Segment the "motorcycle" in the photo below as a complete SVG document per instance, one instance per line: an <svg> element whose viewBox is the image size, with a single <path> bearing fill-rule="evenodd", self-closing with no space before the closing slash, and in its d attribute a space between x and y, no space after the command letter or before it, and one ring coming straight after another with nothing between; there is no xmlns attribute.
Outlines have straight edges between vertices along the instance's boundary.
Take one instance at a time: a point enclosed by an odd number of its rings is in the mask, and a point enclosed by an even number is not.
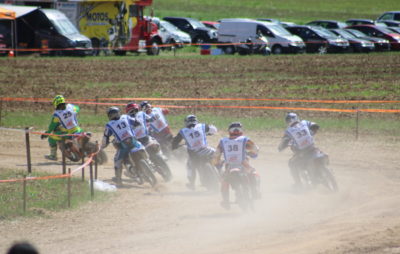
<svg viewBox="0 0 400 254"><path fill-rule="evenodd" d="M211 164L211 159L215 150L205 149L206 153L201 155L195 154L189 155L188 166L199 173L200 182L207 190L211 191L215 191L219 190L220 184L220 180L221 176L219 170Z"/></svg>
<svg viewBox="0 0 400 254"><path fill-rule="evenodd" d="M226 178L227 181L234 191L235 192L236 202L242 210L246 211L249 209L254 210L253 201L253 199L251 195L249 177L248 179L248 174L245 170L238 167L233 168L227 169L226 173L228 174Z"/></svg>
<svg viewBox="0 0 400 254"><path fill-rule="evenodd" d="M315 148L311 153L301 154L295 155L296 159L299 163L298 162L297 169L299 174L300 182L304 188L314 188L320 184L326 187L329 191L333 192L337 192L339 188L333 172L332 170L328 168L329 162L329 156L317 148Z"/></svg>
<svg viewBox="0 0 400 254"><path fill-rule="evenodd" d="M145 147L147 152L149 156L150 161L149 159L150 165L155 171L161 175L164 180L164 181L168 182L172 180L172 174L170 169L168 165L163 157L161 150L160 145L158 142L151 138L150 138Z"/></svg>
<svg viewBox="0 0 400 254"><path fill-rule="evenodd" d="M241 55L250 55L254 54L269 55L271 54L271 50L269 47L269 43L267 39L263 36L260 36L255 38L255 43L251 37L249 38L245 41L236 46L236 51Z"/></svg>
<svg viewBox="0 0 400 254"><path fill-rule="evenodd" d="M78 136L71 139L64 139L58 142L59 143L59 147L61 151L65 156L65 157L74 162L82 161L82 158L87 157L94 153L97 153L96 156L97 163L101 165L107 162L107 157L106 153L102 150L99 151L99 145L90 141L92 134L88 132L83 132Z"/></svg>
<svg viewBox="0 0 400 254"><path fill-rule="evenodd" d="M149 163L149 157L144 147L141 144L141 147L132 149L128 156L124 159L123 163L128 173L124 174L131 178L135 180L140 185L146 182L150 184L153 188L157 184L157 180Z"/></svg>

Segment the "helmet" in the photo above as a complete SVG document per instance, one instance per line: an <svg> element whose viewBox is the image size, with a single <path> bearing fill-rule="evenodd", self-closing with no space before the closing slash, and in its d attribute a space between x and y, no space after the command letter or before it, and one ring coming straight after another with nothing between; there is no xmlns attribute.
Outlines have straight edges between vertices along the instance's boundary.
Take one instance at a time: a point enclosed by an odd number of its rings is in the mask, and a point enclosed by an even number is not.
<svg viewBox="0 0 400 254"><path fill-rule="evenodd" d="M197 117L194 115L189 115L185 117L184 122L186 127L188 128L192 127L198 123Z"/></svg>
<svg viewBox="0 0 400 254"><path fill-rule="evenodd" d="M243 133L243 127L241 123L239 122L233 122L229 125L228 130L230 137L237 137L242 135Z"/></svg>
<svg viewBox="0 0 400 254"><path fill-rule="evenodd" d="M147 102L149 101L144 101L140 103L140 109L143 110L148 110L146 109L151 108L151 104L149 103Z"/></svg>
<svg viewBox="0 0 400 254"><path fill-rule="evenodd" d="M61 104L65 103L65 99L62 95L58 95L53 99L52 103L56 109L60 104Z"/></svg>
<svg viewBox="0 0 400 254"><path fill-rule="evenodd" d="M130 104L129 102L126 106L126 113L132 116L133 116L139 111L139 107L136 103L132 102Z"/></svg>
<svg viewBox="0 0 400 254"><path fill-rule="evenodd" d="M288 113L285 118L286 124L289 126L296 122L299 122L299 118L297 114L295 113Z"/></svg>
<svg viewBox="0 0 400 254"><path fill-rule="evenodd" d="M108 115L109 120L115 120L119 119L120 115L120 109L117 107L113 106L113 107L108 108L107 113L107 117Z"/></svg>

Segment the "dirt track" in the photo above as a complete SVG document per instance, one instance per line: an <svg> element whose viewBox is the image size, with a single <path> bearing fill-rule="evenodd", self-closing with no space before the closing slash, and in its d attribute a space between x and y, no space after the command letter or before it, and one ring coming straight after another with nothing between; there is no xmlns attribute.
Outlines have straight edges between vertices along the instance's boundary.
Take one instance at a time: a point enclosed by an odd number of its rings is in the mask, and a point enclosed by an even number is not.
<svg viewBox="0 0 400 254"><path fill-rule="evenodd" d="M234 206L229 212L219 207L220 195L205 192L200 186L194 193L185 188L184 162L170 161L176 178L170 183L161 185L157 191L146 186L139 187L127 182L127 188L121 189L109 201L90 203L78 209L51 214L49 218L34 218L11 221L0 221L0 253L4 253L14 240L26 239L35 244L42 253L185 253L294 253L301 254L324 253L400 253L400 192L399 183L400 177L399 140L382 139L362 137L361 141L355 142L353 137L321 132L317 138L318 145L331 156L331 166L335 171L341 190L336 194L329 194L323 189L295 194L291 189L291 180L286 164L291 152L278 153L276 149L279 133L250 133L251 137L257 141L261 148L260 157L253 163L262 175L263 199L257 202L255 213L244 213ZM24 168L25 156L12 156L24 147L23 134L1 130L0 167ZM47 151L46 143L37 137L32 138L34 170L43 169L59 172L61 166L47 163L42 157ZM108 181L112 175L112 164L110 163L100 169L99 178ZM108 147L109 157L112 158L113 148ZM221 135L212 138L213 145Z"/></svg>

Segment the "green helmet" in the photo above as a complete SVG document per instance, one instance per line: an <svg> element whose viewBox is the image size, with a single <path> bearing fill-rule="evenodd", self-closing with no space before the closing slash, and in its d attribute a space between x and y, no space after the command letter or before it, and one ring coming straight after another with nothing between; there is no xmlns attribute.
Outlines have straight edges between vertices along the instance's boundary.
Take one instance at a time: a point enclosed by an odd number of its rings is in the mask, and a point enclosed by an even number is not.
<svg viewBox="0 0 400 254"><path fill-rule="evenodd" d="M65 103L65 98L61 95L57 95L53 100L53 102L52 102L55 108L56 108L61 104Z"/></svg>

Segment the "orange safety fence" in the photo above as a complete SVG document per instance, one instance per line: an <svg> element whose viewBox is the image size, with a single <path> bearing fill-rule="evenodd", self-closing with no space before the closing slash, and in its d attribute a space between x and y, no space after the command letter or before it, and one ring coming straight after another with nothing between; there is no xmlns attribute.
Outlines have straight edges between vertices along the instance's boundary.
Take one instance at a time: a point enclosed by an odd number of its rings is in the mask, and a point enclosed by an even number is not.
<svg viewBox="0 0 400 254"><path fill-rule="evenodd" d="M77 168L71 171L71 173L65 174L47 176L35 177L28 177L21 179L22 178L16 179L11 179L1 180L0 178L0 183L20 182L34 180L45 180L52 179L67 178L72 177L72 175L83 168L88 166L93 160L93 158L100 150L100 146L98 150L98 151L89 155L88 159L81 165ZM45 135L62 136L60 137L67 136L81 136L85 134L70 134L64 135L50 134L46 133L29 131L30 133L35 134L41 135ZM4 128L0 128L1 129L8 129L13 130L24 131L26 130L18 129Z"/></svg>
<svg viewBox="0 0 400 254"><path fill-rule="evenodd" d="M244 106L222 105L155 105L153 106L172 108L204 108L247 109L260 109L283 110L317 111L328 112L359 112L382 113L400 113L400 109L365 109L361 108L355 109L345 109L323 108L288 107L257 106ZM165 101L169 100L174 101L218 101L216 100L226 101L230 100L233 101L237 100L238 101L267 101L290 102L299 102L322 103L344 103L342 104L349 103L400 103L400 101L392 100L394 101L386 101L360 100L356 101L346 100L341 100L337 101L333 100L307 100L285 99L266 99L244 98L100 98L97 100L156 100ZM48 103L52 100L48 98L24 98L2 97L0 100L5 101L16 101L35 102ZM107 106L116 105L127 105L124 103L97 102L92 99L87 101L81 101L72 99L67 101L78 104L97 105L109 105Z"/></svg>

